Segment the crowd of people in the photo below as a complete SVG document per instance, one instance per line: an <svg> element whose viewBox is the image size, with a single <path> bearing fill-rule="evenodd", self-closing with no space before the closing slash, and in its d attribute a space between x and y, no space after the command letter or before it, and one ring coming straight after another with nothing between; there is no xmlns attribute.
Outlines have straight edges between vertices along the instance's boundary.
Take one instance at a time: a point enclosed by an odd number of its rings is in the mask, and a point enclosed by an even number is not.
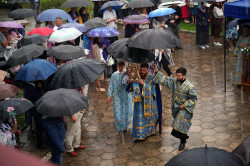
<svg viewBox="0 0 250 166"><path fill-rule="evenodd" d="M175 137L180 139L179 150L183 150L187 141L193 115L193 111L197 102L197 95L194 87L186 77L187 70L183 67L176 69L176 78L174 78L169 66L174 66L174 62L171 54L177 48L159 49L152 50L155 56L155 62L141 64L138 70L139 73L137 81L132 80L125 68L126 66L124 60L115 60L110 64L108 63L110 56L107 51L108 46L117 40L119 37L101 38L91 38L86 35L82 35L74 40L61 43L48 42L43 46L50 48L60 45L71 45L83 47L84 49L89 50L89 58L99 60L107 64L107 69L96 81L96 92L103 92L107 90L102 87L102 80L110 81L107 91L107 102L109 103L113 97L113 108L117 131L122 132L127 132L129 124L132 122L132 135L135 143L144 141L148 137L155 134L157 125L159 125L159 132L161 132L162 111L161 90L161 86L167 86L172 92L172 98L171 103L172 115L174 119L171 125L173 129L171 134ZM166 29L171 29L174 35L179 38L181 19L187 24L191 23L196 25L196 44L202 49L209 48L209 26L212 25L212 34L214 37L214 46L223 46L220 42L220 34L222 26L223 16L223 3L217 2L209 6L202 3L192 4L187 0L185 0L186 5L181 7L174 3L170 7L175 9L176 13L166 16L153 18L142 24L135 24L123 23L123 28L125 31L125 37L129 38L138 32L149 28ZM43 119L34 107L25 113L26 124L32 127L32 117L34 118L37 143L37 148L49 148L52 153L52 162L62 165L62 153L66 152L72 156L77 156L75 149L84 149L87 147L81 144L81 119L83 115L82 111L68 117L48 118ZM243 60L241 54L241 48L249 48L250 42L249 38L250 30L246 24L243 28L243 34L238 38L237 27L228 28L227 33L227 38L229 45L229 50L233 50L237 57L237 62L235 80L235 84L240 84L242 79L242 67ZM104 19L108 27L117 29L119 19L129 15L139 15L146 16L153 8L123 9L117 11L109 7L102 14L99 11L103 3L102 1L96 1L94 7L94 17L100 17ZM48 90L45 82L24 82L20 83L14 82L14 75L19 70L14 68L7 71L11 74L5 78L4 82L9 83L16 84L24 90L24 97L34 103ZM18 48L17 44L11 51L7 47L12 45L14 40L19 40L26 35L17 29L9 29L0 27L0 53L6 62L13 52ZM20 132L17 127L17 122L14 116L3 120L0 125L0 142L12 146L18 145L17 139ZM85 7L80 8L79 13L75 7L68 12L73 22L83 24L91 18ZM63 23L62 17L57 17L54 24L52 21L46 21L45 26L56 31ZM36 19L40 12L40 0L33 0L32 5L36 13L35 17L37 25L42 23ZM52 57L48 57L48 61L55 63L59 67L67 62ZM84 87L80 87L79 92L84 94ZM164 69L168 76L164 75L161 71L161 67ZM234 47L233 40L239 39ZM15 9L20 8L20 5L14 5ZM46 144L43 138L44 134L46 135ZM66 144L64 148L63 144L66 139ZM81 40L83 41L81 46L80 45Z"/></svg>

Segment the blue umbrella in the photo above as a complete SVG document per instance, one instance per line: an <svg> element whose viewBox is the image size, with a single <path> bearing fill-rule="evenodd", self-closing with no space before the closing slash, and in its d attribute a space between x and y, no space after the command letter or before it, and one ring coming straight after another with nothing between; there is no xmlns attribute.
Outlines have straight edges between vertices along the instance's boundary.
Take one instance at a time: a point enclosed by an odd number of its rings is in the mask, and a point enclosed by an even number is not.
<svg viewBox="0 0 250 166"><path fill-rule="evenodd" d="M67 24L63 24L57 29L59 30L63 28L75 28L79 30L81 32L85 32L89 29L88 28L85 24L73 23L65 23Z"/></svg>
<svg viewBox="0 0 250 166"><path fill-rule="evenodd" d="M148 17L157 17L164 16L175 13L176 11L174 9L170 8L159 8L161 9L157 9L149 13Z"/></svg>
<svg viewBox="0 0 250 166"><path fill-rule="evenodd" d="M63 18L61 19L63 20L68 20L69 22L72 21L72 20L69 14L67 14L64 10L58 9L48 9L44 11L36 18L40 21L55 21L57 17Z"/></svg>
<svg viewBox="0 0 250 166"><path fill-rule="evenodd" d="M20 80L28 82L30 81L45 80L51 75L57 71L57 68L55 64L45 60L41 59L35 59L33 60L22 67L18 72L15 78L15 80Z"/></svg>
<svg viewBox="0 0 250 166"><path fill-rule="evenodd" d="M119 31L114 28L102 27L98 28L97 28L90 30L87 34L87 36L92 37L112 37L117 36L121 34Z"/></svg>
<svg viewBox="0 0 250 166"><path fill-rule="evenodd" d="M123 2L117 1L110 1L105 3L104 3L101 8L99 12L102 13L109 7L112 6L112 9L117 10L121 9L124 4Z"/></svg>

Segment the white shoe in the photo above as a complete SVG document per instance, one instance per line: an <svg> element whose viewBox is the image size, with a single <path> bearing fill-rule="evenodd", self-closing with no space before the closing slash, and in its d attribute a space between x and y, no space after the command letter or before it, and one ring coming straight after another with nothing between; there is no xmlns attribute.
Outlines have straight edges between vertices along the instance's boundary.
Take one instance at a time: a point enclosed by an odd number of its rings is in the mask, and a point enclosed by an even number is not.
<svg viewBox="0 0 250 166"><path fill-rule="evenodd" d="M222 46L222 44L218 42L213 42L214 45L218 46Z"/></svg>
<svg viewBox="0 0 250 166"><path fill-rule="evenodd" d="M205 49L205 46L203 45L199 45L199 48L204 49Z"/></svg>
<svg viewBox="0 0 250 166"><path fill-rule="evenodd" d="M206 44L204 46L207 48L211 47L210 46Z"/></svg>

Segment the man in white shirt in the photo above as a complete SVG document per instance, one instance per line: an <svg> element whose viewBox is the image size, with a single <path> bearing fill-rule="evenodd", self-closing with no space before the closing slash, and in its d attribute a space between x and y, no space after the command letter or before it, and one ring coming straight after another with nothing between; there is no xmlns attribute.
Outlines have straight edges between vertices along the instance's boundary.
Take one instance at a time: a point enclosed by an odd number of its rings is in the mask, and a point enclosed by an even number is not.
<svg viewBox="0 0 250 166"><path fill-rule="evenodd" d="M54 26L53 30L58 30L58 28L62 25L63 21L61 17L57 17L55 22L55 26Z"/></svg>
<svg viewBox="0 0 250 166"><path fill-rule="evenodd" d="M103 19L105 19L107 24L107 27L112 28L116 28L117 30L117 25L118 21L117 18L116 11L112 9L112 6L109 6L106 11L105 11L103 15Z"/></svg>

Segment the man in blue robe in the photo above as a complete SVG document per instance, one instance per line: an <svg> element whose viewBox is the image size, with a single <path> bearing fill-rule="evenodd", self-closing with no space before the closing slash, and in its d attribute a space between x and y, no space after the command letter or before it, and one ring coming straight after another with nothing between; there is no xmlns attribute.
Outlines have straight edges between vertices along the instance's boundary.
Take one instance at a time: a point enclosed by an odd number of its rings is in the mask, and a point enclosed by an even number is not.
<svg viewBox="0 0 250 166"><path fill-rule="evenodd" d="M188 131L191 126L191 120L193 116L193 111L197 102L197 97L196 92L194 87L186 78L186 69L182 67L178 68L176 72L176 78L170 78L166 76L158 70L156 65L155 64L154 68L157 73L152 81L169 87L172 91L172 115L174 119L173 123L172 124L173 129L171 134L175 137L180 139L179 151L180 150L184 150L186 141L189 137L187 134Z"/></svg>
<svg viewBox="0 0 250 166"><path fill-rule="evenodd" d="M129 78L130 86L131 84L130 88L134 93L134 103L133 124L132 135L135 139L134 142L136 143L142 141L144 141L146 137L150 136L155 134L156 127L158 122L159 122L159 116L161 116L158 112L157 101L156 84L152 81L154 77L150 74L148 72L148 68L149 68L148 64L141 64L140 69L140 77L142 78L135 82L133 84Z"/></svg>

